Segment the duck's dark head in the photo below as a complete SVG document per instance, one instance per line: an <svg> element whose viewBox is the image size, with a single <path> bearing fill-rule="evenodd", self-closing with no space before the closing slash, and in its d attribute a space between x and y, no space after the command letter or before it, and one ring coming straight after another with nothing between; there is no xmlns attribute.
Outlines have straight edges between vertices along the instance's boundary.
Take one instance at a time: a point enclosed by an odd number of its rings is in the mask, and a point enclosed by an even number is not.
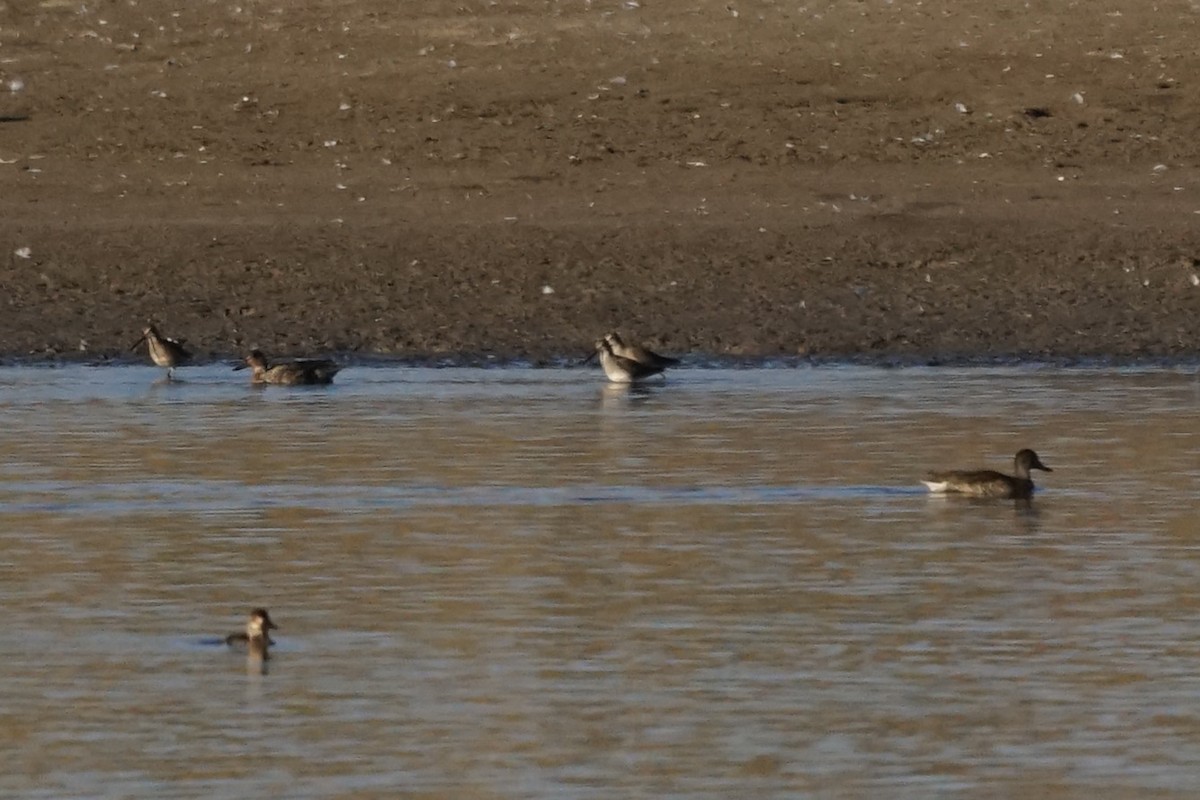
<svg viewBox="0 0 1200 800"><path fill-rule="evenodd" d="M1027 474L1029 470L1036 469L1048 472L1052 472L1053 470L1041 462L1036 452L1030 449L1022 449L1016 455L1015 462L1018 472L1023 472Z"/></svg>

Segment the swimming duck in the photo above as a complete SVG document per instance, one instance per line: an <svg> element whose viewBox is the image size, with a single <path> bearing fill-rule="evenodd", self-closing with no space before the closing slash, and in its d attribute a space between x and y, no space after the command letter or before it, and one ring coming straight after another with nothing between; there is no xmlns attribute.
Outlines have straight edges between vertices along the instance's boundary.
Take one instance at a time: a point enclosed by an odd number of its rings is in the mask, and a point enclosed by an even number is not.
<svg viewBox="0 0 1200 800"><path fill-rule="evenodd" d="M252 371L251 383L258 384L299 385L325 385L331 383L341 367L331 360L317 359L303 359L271 365L260 350L255 349L245 358L244 363L234 367L235 371L249 367Z"/></svg>
<svg viewBox="0 0 1200 800"><path fill-rule="evenodd" d="M664 367L645 364L615 354L608 338L598 340L595 344L595 351L586 359L585 363L598 356L602 367L608 379L613 382L626 384L638 382L663 372Z"/></svg>
<svg viewBox="0 0 1200 800"><path fill-rule="evenodd" d="M1023 449L1016 453L1014 460L1014 476L990 470L964 471L942 471L932 472L922 481L933 493L958 493L977 497L1000 498L1029 498L1034 491L1034 485L1030 477L1030 470L1037 469L1049 472L1054 471L1041 462L1037 454L1032 449Z"/></svg>
<svg viewBox="0 0 1200 800"><path fill-rule="evenodd" d="M245 631L229 634L225 639L225 644L231 647L249 647L265 650L267 646L275 644L267 632L278 628L270 618L268 611L264 608L256 608L251 613L247 622Z"/></svg>
<svg viewBox="0 0 1200 800"><path fill-rule="evenodd" d="M612 351L616 356L634 361L647 366L663 368L663 369L680 364L679 359L661 355L635 344L627 345L616 332L611 332L604 337L609 344Z"/></svg>
<svg viewBox="0 0 1200 800"><path fill-rule="evenodd" d="M150 357L155 365L167 368L167 379L172 381L175 367L187 364L191 359L191 353L183 346L184 341L162 336L154 325L149 325L143 329L142 335L129 347L131 351L137 348L143 341L147 343Z"/></svg>

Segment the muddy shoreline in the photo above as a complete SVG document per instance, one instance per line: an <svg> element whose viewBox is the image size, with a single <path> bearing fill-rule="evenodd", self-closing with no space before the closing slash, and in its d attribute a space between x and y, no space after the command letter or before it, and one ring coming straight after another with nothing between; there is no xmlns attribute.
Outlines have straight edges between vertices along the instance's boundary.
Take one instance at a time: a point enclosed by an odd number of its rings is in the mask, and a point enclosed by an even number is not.
<svg viewBox="0 0 1200 800"><path fill-rule="evenodd" d="M369 0L346 7L306 1L268 14L149 1L98 11L43 1L0 26L0 353L7 361L128 359L127 348L147 321L188 342L200 360L231 359L255 346L274 356L386 357L417 363L564 362L614 328L663 352L710 358L882 363L1191 363L1200 348L1200 145L1184 78L1200 71L1192 27L1154 12L1088 15L1065 9L1018 21L987 2L857 5L822 10L669 3L560 7L423 5L401 8Z"/></svg>

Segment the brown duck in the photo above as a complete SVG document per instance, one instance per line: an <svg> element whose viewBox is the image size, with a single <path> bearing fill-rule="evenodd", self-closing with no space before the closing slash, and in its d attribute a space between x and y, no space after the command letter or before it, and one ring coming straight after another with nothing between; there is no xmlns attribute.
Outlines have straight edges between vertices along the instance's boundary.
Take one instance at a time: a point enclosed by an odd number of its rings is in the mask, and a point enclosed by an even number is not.
<svg viewBox="0 0 1200 800"><path fill-rule="evenodd" d="M1016 453L1014 460L1014 475L1009 475L991 470L961 471L938 471L929 473L922 482L934 493L953 493L985 498L1028 498L1034 493L1034 485L1029 473L1034 469L1052 472L1051 468L1043 464L1032 449L1023 449Z"/></svg>
<svg viewBox="0 0 1200 800"><path fill-rule="evenodd" d="M236 366L235 370L250 368L252 372L251 383L258 384L299 385L328 385L341 368L334 361L321 359L303 359L271 365L261 351L254 349L244 360L244 364Z"/></svg>

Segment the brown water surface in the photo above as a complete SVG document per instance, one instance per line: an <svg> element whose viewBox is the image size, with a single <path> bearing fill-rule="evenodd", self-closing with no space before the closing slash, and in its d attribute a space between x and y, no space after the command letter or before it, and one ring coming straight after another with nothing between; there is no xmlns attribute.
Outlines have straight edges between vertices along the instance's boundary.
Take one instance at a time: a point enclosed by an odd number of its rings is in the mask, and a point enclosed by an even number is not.
<svg viewBox="0 0 1200 800"><path fill-rule="evenodd" d="M0 369L0 698L0 795L15 797L277 797L629 798L1032 796L1195 796L1200 780L1200 386L1189 371L1018 369L686 369L641 393L602 386L595 371L348 368L331 389L257 391L216 365L184 372L185 382L164 386L150 368ZM1055 472L1034 475L1042 489L1029 507L928 497L916 480L938 466L1009 468L1014 451L1033 446ZM267 606L281 629L267 665L204 641L236 629L255 605Z"/></svg>

